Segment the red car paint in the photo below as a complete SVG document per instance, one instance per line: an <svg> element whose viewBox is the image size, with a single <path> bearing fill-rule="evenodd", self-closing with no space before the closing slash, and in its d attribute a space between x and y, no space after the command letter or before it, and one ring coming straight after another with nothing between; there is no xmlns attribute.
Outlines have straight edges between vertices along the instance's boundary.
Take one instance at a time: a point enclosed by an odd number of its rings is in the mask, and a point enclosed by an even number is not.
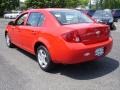
<svg viewBox="0 0 120 90"><path fill-rule="evenodd" d="M49 52L53 62L56 63L69 64L73 64L94 60L97 58L99 58L99 56L96 56L95 53L96 49L100 48L104 48L104 54L101 56L104 56L108 54L111 50L113 41L111 37L110 36L110 31L108 26L107 25L99 24L93 21L93 23L85 23L77 24L65 25L61 25L56 19L50 12L50 11L55 10L65 10L63 9L32 9L34 10L29 10L24 12L23 14L26 13L28 13L28 15L25 19L24 21L24 25L7 25L6 30L6 31L10 37L12 43L21 48L35 55L35 45L39 42L43 44L47 48ZM36 12L41 13L45 16L42 26L38 27L34 26L30 26L26 25L28 18L31 12ZM20 16L15 20L16 21Z"/></svg>

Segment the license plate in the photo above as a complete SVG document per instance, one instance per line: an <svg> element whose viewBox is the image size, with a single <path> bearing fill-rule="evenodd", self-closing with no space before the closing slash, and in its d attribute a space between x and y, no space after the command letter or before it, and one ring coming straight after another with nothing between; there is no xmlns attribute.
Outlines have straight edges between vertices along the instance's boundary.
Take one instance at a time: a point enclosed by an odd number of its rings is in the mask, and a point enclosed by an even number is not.
<svg viewBox="0 0 120 90"><path fill-rule="evenodd" d="M97 48L95 51L95 56L102 56L104 53L104 48Z"/></svg>

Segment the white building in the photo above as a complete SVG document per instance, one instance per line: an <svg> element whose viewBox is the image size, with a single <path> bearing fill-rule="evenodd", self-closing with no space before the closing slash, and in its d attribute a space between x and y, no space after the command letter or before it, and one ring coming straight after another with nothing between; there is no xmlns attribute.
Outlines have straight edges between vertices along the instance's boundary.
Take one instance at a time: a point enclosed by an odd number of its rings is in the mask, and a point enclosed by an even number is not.
<svg viewBox="0 0 120 90"><path fill-rule="evenodd" d="M96 5L97 0L90 0L89 4L91 1L91 5Z"/></svg>

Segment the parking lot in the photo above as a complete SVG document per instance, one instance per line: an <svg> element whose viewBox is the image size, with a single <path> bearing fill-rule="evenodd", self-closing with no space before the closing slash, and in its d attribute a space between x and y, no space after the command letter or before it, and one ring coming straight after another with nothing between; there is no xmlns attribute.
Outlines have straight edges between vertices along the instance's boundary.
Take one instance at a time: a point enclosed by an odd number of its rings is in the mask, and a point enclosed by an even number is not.
<svg viewBox="0 0 120 90"><path fill-rule="evenodd" d="M0 90L119 90L120 86L120 60L120 23L115 23L117 30L113 31L111 31L111 35L112 35L114 41L113 48L111 53L105 57L97 61L91 62L75 65L65 65L67 66L62 65L58 65L55 70L54 69L51 73L47 73L43 71L39 68L39 66L36 61L35 57L28 53L18 48L8 48L6 45L4 35L5 25L11 20L3 19L1 17L0 22Z"/></svg>

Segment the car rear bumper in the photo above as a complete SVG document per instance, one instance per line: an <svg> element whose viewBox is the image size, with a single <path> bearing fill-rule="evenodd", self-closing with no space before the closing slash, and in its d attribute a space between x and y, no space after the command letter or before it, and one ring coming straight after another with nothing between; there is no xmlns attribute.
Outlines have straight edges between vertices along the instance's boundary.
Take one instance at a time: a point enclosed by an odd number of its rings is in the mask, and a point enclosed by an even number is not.
<svg viewBox="0 0 120 90"><path fill-rule="evenodd" d="M109 41L108 39L107 41L94 44L87 45L81 44L67 44L67 48L63 50L61 49L63 48L59 49L59 53L58 51L54 51L57 53L55 53L53 58L51 58L55 61L52 61L56 63L69 64L75 64L83 62L85 62L89 61L94 60L101 57L106 55L111 51L113 42L111 37L110 39L109 37ZM101 56L100 57L95 55L95 50L99 48L104 48L104 54Z"/></svg>
<svg viewBox="0 0 120 90"><path fill-rule="evenodd" d="M112 22L104 22L103 24L109 25L110 29L114 29L113 28L114 23Z"/></svg>

